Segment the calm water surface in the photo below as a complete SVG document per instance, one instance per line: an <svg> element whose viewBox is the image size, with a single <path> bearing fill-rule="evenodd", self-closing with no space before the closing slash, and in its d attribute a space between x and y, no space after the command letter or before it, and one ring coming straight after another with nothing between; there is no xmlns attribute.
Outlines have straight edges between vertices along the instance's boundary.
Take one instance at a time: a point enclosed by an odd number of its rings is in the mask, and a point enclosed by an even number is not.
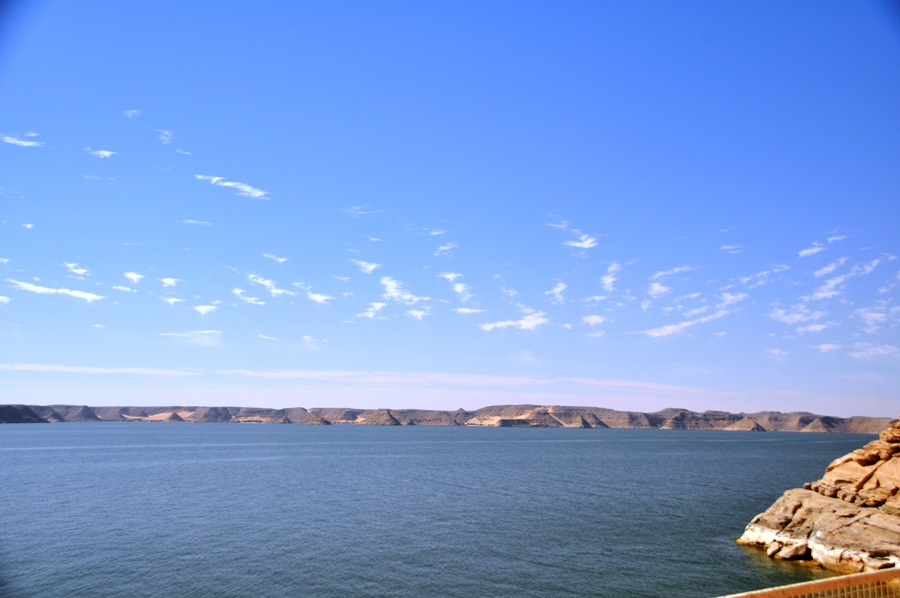
<svg viewBox="0 0 900 598"><path fill-rule="evenodd" d="M453 597L712 596L809 579L824 573L770 560L733 543L748 521L787 489L821 477L827 462L869 441L871 436L786 433L745 433L642 430L532 429L136 423L0 425L0 595L7 597L185 596L212 597Z"/></svg>

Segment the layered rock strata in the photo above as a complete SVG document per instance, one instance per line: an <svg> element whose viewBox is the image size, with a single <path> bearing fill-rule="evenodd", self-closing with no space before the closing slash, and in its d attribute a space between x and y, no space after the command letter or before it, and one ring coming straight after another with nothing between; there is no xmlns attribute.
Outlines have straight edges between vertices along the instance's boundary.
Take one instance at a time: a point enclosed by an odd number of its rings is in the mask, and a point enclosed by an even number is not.
<svg viewBox="0 0 900 598"><path fill-rule="evenodd" d="M822 479L788 491L767 510L753 519L738 540L740 544L764 547L770 557L785 560L811 560L831 570L842 572L860 572L900 566L900 422L894 422L880 434L879 439L835 460L828 466Z"/></svg>
<svg viewBox="0 0 900 598"><path fill-rule="evenodd" d="M10 406L8 419L0 412L0 423L19 421L63 422L74 421L175 421L217 423L288 423L314 425L342 424L365 425L388 425L602 428L686 429L691 430L841 432L876 433L890 423L891 419L861 417L839 418L806 413L765 412L746 414L736 414L719 411L695 412L684 409L670 409L649 413L621 411L596 407L566 406L506 405L486 407L472 411L460 409L453 411L402 409L291 408L279 409L235 407L92 407L81 405L27 406L36 419L19 419L17 414L24 406Z"/></svg>

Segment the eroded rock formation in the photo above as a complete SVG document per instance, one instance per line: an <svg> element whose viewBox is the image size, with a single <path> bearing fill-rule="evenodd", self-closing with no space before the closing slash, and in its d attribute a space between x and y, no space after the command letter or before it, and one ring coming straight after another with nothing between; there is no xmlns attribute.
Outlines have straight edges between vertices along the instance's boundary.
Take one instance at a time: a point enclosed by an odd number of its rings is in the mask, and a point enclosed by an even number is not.
<svg viewBox="0 0 900 598"><path fill-rule="evenodd" d="M767 510L753 519L739 540L741 544L765 547L768 556L786 560L812 560L829 569L842 572L858 572L900 566L900 426L900 422L894 422L880 434L879 439L833 461L820 481L805 484L803 489L789 490Z"/></svg>

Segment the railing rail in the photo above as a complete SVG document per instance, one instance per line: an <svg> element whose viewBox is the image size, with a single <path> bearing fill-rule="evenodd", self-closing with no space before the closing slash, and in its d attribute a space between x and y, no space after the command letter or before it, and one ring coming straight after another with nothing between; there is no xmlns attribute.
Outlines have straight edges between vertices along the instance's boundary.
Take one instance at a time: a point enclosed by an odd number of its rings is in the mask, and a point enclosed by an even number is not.
<svg viewBox="0 0 900 598"><path fill-rule="evenodd" d="M795 584L725 596L719 598L900 598L900 568L891 568L873 572L848 575L820 580Z"/></svg>

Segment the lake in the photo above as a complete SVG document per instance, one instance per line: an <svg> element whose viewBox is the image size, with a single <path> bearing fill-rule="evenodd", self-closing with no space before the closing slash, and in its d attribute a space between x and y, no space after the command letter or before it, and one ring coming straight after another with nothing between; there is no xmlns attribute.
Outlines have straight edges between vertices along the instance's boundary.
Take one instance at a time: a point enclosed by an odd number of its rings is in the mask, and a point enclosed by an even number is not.
<svg viewBox="0 0 900 598"><path fill-rule="evenodd" d="M600 597L707 597L827 576L825 571L770 560L760 552L734 544L746 524L787 489L821 477L828 462L874 438L866 435L655 430L125 423L0 425L0 595L7 597L153 596L230 597Z"/></svg>

